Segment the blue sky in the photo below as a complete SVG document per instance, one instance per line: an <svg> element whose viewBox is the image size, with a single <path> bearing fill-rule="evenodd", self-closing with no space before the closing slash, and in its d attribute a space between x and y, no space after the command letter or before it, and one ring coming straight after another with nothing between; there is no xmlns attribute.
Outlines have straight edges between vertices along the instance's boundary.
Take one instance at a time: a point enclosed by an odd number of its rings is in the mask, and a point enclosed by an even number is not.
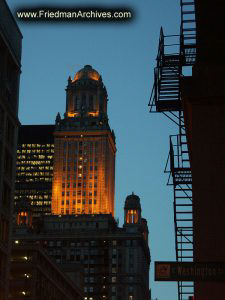
<svg viewBox="0 0 225 300"><path fill-rule="evenodd" d="M142 207L142 215L148 220L151 256L152 260L150 278L153 299L164 300L172 300L177 299L177 288L176 283L160 283L154 282L154 261L175 260L175 251L173 213L173 195L171 187L166 186L167 174L163 173L169 149L169 134L177 134L177 128L162 115L148 113L148 103L153 83L153 72L157 50L160 26L164 26L165 34L179 34L180 14L179 0L101 0L84 1L66 0L62 4L72 6L81 5L85 6L102 5L109 7L125 6L131 8L135 14L134 20L128 23L103 23L97 24L89 23L83 24L75 23L47 23L41 24L37 22L30 23L18 22L23 35L22 68L20 92L19 118L22 124L53 124L58 110L62 115L65 110L65 89L69 74L72 78L75 73L85 65L89 64L101 74L109 95L108 112L111 128L115 130L117 146L116 167L116 218L120 218L120 225L123 225L123 207L126 196L133 192L140 196ZM12 10L25 6L30 7L31 0L8 0L7 2ZM58 5L63 2L57 0L32 0L32 5Z"/></svg>

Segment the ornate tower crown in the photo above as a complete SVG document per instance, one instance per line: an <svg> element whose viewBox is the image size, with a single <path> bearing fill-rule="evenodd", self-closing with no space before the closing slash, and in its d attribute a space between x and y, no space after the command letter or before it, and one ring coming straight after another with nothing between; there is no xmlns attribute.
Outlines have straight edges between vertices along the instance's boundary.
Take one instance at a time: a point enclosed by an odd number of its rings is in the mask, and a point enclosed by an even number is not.
<svg viewBox="0 0 225 300"><path fill-rule="evenodd" d="M66 113L66 117L97 117L101 115L107 115L107 92L105 87L102 81L100 74L89 65L85 65L84 67L76 73L73 80L69 77L68 81L68 85L66 90L67 94Z"/></svg>

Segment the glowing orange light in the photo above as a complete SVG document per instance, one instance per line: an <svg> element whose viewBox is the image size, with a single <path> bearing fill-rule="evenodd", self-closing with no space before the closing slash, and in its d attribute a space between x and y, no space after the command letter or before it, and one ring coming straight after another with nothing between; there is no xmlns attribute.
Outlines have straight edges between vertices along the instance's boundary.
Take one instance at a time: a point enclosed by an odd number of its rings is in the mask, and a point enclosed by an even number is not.
<svg viewBox="0 0 225 300"><path fill-rule="evenodd" d="M76 74L74 78L75 79L71 81L74 82L86 76L87 77L90 79L97 81L99 80L100 76L96 71L93 71L89 70L86 74L82 71L77 73Z"/></svg>
<svg viewBox="0 0 225 300"><path fill-rule="evenodd" d="M89 112L88 115L94 117L98 116L99 115L99 111L95 111L97 112Z"/></svg>
<svg viewBox="0 0 225 300"><path fill-rule="evenodd" d="M78 113L76 112L68 112L67 116L68 114L68 117L73 117L78 116Z"/></svg>

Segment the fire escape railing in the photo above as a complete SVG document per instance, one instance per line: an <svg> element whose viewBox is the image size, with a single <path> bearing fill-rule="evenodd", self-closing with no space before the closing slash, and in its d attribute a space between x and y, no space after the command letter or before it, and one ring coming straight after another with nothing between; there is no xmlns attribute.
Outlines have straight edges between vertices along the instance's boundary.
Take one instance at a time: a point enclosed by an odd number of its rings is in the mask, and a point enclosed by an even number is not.
<svg viewBox="0 0 225 300"><path fill-rule="evenodd" d="M180 0L181 10L181 21L180 36L175 35L165 36L161 27L160 34L156 68L154 70L154 83L149 103L150 112L161 112L180 127L178 135L170 136L170 145L169 156L166 165L165 172L169 172L168 185L173 185L174 195L174 200L173 204L174 212L176 258L178 262L188 262L193 261L193 221L192 198L192 174L189 153L186 128L184 119L184 115L180 85L183 75L183 71L184 67L191 67L195 64L196 56L196 34L195 5L194 0ZM178 300L189 300L194 294L194 282L184 282L178 281Z"/></svg>

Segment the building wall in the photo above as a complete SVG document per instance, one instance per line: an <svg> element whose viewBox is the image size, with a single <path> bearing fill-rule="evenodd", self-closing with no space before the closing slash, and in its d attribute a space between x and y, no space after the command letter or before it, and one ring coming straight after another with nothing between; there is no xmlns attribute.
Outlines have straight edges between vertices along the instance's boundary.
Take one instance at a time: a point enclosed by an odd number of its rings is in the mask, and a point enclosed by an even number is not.
<svg viewBox="0 0 225 300"><path fill-rule="evenodd" d="M197 40L197 57L196 64L193 69L193 74L192 78L184 79L183 90L182 89L185 107L186 120L188 132L188 140L190 151L193 182L193 206L194 228L194 257L195 261L204 262L219 262L225 260L225 239L223 238L225 229L225 204L224 200L225 188L225 180L224 176L225 168L225 88L224 84L225 78L225 55L224 51L225 43L225 38L223 30L225 23L225 18L224 11L220 8L224 6L224 1L218 0L214 2L196 0ZM201 300L225 299L224 283L211 283L195 283L195 299Z"/></svg>
<svg viewBox="0 0 225 300"><path fill-rule="evenodd" d="M110 142L110 132L98 132L63 132L55 132L55 145L54 166L53 189L53 197L52 210L53 214L79 214L83 213L87 214L94 213L114 213L114 150Z"/></svg>
<svg viewBox="0 0 225 300"><path fill-rule="evenodd" d="M11 226L15 173L15 165L17 138L17 129L19 124L18 117L18 104L19 84L20 72L21 48L22 36L8 7L5 1L1 0L0 3L0 84L0 299L6 299L7 295L8 285L7 281L9 269L10 240L11 236Z"/></svg>
<svg viewBox="0 0 225 300"><path fill-rule="evenodd" d="M128 233L126 228L118 228L114 220L111 215L101 214L96 215L88 215L46 216L42 222L42 227L39 231L35 231L28 233L22 230L22 227L16 229L14 235L14 239L19 241L19 243L33 243L34 241L46 249L49 255L72 280L78 284L84 293L84 298L95 300L103 299L120 300L128 299L126 300L145 299L150 300L148 276L150 262L150 258L148 246L137 226L133 233Z"/></svg>
<svg viewBox="0 0 225 300"><path fill-rule="evenodd" d="M72 281L68 278L61 271L49 258L44 251L43 248L37 245L22 245L19 243L14 243L12 250L11 263L10 286L10 291L9 298L17 300L21 299L38 300L48 299L61 300L63 299L68 300L83 300L82 293Z"/></svg>
<svg viewBox="0 0 225 300"><path fill-rule="evenodd" d="M31 204L33 216L35 218L43 214L51 214L52 186L53 169L54 147L54 140L53 133L55 126L53 125L22 125L19 130L18 146L17 151L16 174L15 197L15 204L20 200L26 199Z"/></svg>

